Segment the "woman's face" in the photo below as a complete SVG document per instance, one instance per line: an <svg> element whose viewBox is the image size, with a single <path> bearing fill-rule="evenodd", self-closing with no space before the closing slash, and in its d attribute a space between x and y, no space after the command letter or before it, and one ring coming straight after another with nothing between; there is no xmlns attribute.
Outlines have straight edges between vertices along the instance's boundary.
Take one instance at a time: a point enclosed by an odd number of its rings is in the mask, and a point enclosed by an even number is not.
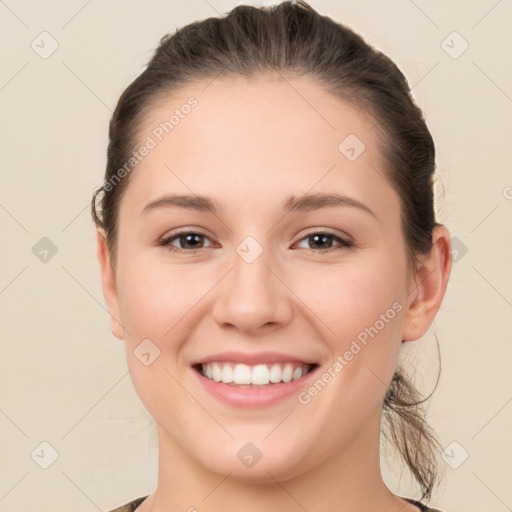
<svg viewBox="0 0 512 512"><path fill-rule="evenodd" d="M123 325L113 322L114 335L125 339L128 363L136 391L159 427L161 449L220 474L269 480L271 475L285 479L332 460L358 443L358 455L378 452L378 433L383 398L396 366L402 339L411 339L414 328L406 312L415 298L414 282L407 271L405 245L401 229L399 197L387 181L373 123L350 106L305 78L282 81L263 78L250 80L225 78L190 86L152 109L141 126L137 148L146 145L120 204L115 293L105 292L111 314ZM318 365L314 371L290 383L271 383L264 388L239 387L202 377L194 364L212 360L222 363L217 371L229 381L230 369L244 378L244 367L235 370L236 363L249 363L250 375L285 380L287 360L293 368L307 362ZM151 207L146 206L169 195L192 197ZM332 194L347 200L324 199ZM188 236L174 236L183 231L194 233Z"/></svg>

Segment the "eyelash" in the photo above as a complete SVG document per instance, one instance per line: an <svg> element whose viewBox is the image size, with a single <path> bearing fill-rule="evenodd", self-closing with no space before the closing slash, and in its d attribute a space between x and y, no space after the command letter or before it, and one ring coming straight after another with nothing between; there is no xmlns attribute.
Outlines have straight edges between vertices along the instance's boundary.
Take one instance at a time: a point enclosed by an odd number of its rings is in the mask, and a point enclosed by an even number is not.
<svg viewBox="0 0 512 512"><path fill-rule="evenodd" d="M209 237L197 231L181 231L163 239L158 242L158 246L165 246L170 252L177 253L184 253L193 254L206 248L202 247L197 249L180 249L170 245L171 242L183 236L194 234L209 239ZM356 245L350 240L344 239L328 231L315 231L305 235L305 236L298 241L300 242L314 235L325 235L340 243L340 247L331 248L323 250L309 249L311 251L321 254L337 250L350 249Z"/></svg>

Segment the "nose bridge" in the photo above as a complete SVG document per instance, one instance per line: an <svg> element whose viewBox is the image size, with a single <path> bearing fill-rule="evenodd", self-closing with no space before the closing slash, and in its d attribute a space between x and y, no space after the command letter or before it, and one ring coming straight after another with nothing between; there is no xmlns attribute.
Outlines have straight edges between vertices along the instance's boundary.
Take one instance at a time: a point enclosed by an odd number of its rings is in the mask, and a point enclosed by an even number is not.
<svg viewBox="0 0 512 512"><path fill-rule="evenodd" d="M280 274L275 266L271 251L258 242L255 236L247 236L235 249L234 253L230 259L231 272L225 277L226 282L222 286L214 308L214 314L216 321L220 324L232 324L245 331L253 331L265 326L285 322L291 311L287 290L274 273Z"/></svg>

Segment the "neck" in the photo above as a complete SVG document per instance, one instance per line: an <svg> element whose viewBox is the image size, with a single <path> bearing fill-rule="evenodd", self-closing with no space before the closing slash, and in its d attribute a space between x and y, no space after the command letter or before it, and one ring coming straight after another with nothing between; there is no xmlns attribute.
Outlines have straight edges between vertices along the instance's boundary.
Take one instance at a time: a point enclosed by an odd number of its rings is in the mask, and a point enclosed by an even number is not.
<svg viewBox="0 0 512 512"><path fill-rule="evenodd" d="M224 512L228 510L243 510L247 512L270 512L316 510L327 512L397 512L418 512L417 508L393 495L382 480L379 456L380 410L365 427L358 432L357 437L336 451L316 455L316 464L312 461L310 470L290 478L272 468L265 472L267 476L257 481L231 477L229 467L224 474L213 473L181 450L171 437L159 427L159 465L157 489L136 512L161 512L178 511Z"/></svg>

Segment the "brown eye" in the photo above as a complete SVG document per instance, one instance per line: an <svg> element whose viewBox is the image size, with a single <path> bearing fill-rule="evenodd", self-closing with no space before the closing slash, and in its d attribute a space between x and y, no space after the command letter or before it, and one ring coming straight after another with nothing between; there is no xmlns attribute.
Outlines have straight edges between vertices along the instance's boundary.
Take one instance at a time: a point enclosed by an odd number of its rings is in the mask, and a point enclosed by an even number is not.
<svg viewBox="0 0 512 512"><path fill-rule="evenodd" d="M327 252L333 250L347 249L353 247L354 244L350 241L328 232L315 232L307 235L301 239L299 243L305 240L310 245L309 249L314 250L319 248L320 250L314 252ZM333 241L339 243L338 247L333 247Z"/></svg>
<svg viewBox="0 0 512 512"><path fill-rule="evenodd" d="M183 231L174 234L160 241L159 245L168 247L171 252L193 253L202 249L201 244L204 244L204 240L209 240L209 238L200 233L192 231ZM181 247L176 247L173 242L177 241Z"/></svg>

